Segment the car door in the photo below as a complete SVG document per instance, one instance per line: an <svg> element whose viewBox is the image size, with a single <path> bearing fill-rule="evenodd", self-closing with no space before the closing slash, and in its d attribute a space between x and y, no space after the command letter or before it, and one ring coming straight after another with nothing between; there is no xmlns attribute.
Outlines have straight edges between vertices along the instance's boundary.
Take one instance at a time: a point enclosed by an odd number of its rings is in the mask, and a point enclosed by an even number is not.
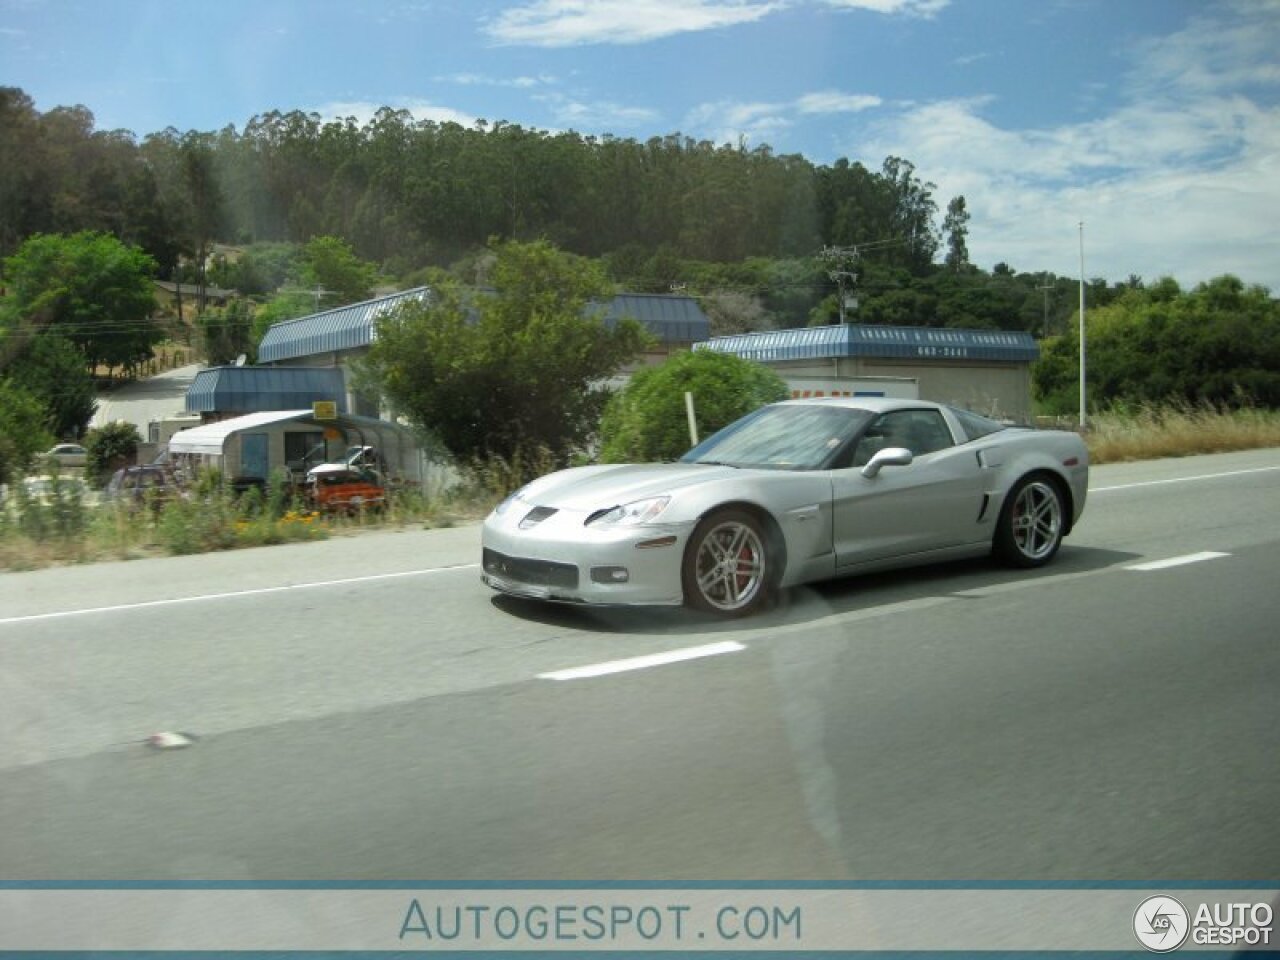
<svg viewBox="0 0 1280 960"><path fill-rule="evenodd" d="M943 415L933 409L891 411L880 416L867 428L853 452L849 467L832 471L833 501L833 530L837 567L842 568L977 542L984 536L978 524L983 504L984 480L973 450L957 445ZM876 451L896 447L911 449L914 459L910 465L885 467L874 477L863 476L862 468Z"/></svg>

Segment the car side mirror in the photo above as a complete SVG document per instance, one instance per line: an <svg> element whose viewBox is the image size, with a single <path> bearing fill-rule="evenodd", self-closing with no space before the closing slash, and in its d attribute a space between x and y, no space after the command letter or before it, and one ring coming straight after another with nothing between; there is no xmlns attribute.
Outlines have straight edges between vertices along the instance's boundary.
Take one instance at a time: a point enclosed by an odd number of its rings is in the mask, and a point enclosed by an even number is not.
<svg viewBox="0 0 1280 960"><path fill-rule="evenodd" d="M864 477L870 479L875 478L885 466L907 466L913 462L913 454L909 449L898 447L889 447L881 450L874 454L863 468L861 472Z"/></svg>

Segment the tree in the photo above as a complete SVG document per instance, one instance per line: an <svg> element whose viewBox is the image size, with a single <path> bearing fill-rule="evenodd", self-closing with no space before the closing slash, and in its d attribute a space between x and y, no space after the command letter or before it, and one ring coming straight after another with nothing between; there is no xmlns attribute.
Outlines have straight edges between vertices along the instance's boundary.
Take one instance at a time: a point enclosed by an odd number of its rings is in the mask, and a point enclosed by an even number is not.
<svg viewBox="0 0 1280 960"><path fill-rule="evenodd" d="M96 393L93 378L86 368L82 352L69 340L60 336L44 334L35 336L25 351L10 367L13 382L23 388L43 406L45 413L45 426L55 436L61 438L78 437L87 426L97 406Z"/></svg>
<svg viewBox="0 0 1280 960"><path fill-rule="evenodd" d="M0 379L0 482L8 482L19 476L29 468L38 454L49 447L54 441L45 426L47 412L36 397L11 380Z"/></svg>
<svg viewBox="0 0 1280 960"><path fill-rule="evenodd" d="M970 216L966 208L965 198L961 195L952 199L948 205L942 231L946 234L948 250L945 261L946 265L951 271L959 272L969 264L966 240Z"/></svg>
<svg viewBox="0 0 1280 960"><path fill-rule="evenodd" d="M326 305L337 306L363 301L372 298L377 275L376 266L358 258L349 244L338 238L330 236L314 237L305 247L302 255L303 263L301 283L309 289L320 289Z"/></svg>
<svg viewBox="0 0 1280 960"><path fill-rule="evenodd" d="M85 475L88 481L95 484L104 484L116 469L134 463L142 438L133 424L125 421L117 421L90 430L85 439L86 456Z"/></svg>
<svg viewBox="0 0 1280 960"><path fill-rule="evenodd" d="M439 439L452 454L466 461L494 454L509 461L534 459L544 451L561 464L586 443L596 426L606 396L594 386L641 353L649 337L635 320L625 319L609 329L591 304L610 294L599 268L542 242L511 242L494 245L493 293L469 293L442 274L435 279L428 303L407 303L381 320L362 371L362 380L379 391L397 412Z"/></svg>
<svg viewBox="0 0 1280 960"><path fill-rule="evenodd" d="M1280 405L1280 306L1263 287L1246 287L1238 278L1226 275L1202 284L1189 293L1182 293L1175 282L1165 278L1146 288L1127 287L1113 302L1088 313L1088 397L1091 408L1117 403L1198 404L1229 406L1255 402L1269 406ZM1051 412L1068 412L1078 407L1078 338L1073 326L1065 336L1048 341L1032 376L1036 397Z"/></svg>
<svg viewBox="0 0 1280 960"><path fill-rule="evenodd" d="M702 297L702 306L708 317L712 335L717 336L768 329L772 327L771 319L758 296L734 290L718 289Z"/></svg>
<svg viewBox="0 0 1280 960"><path fill-rule="evenodd" d="M131 367L152 356L152 348L163 336L152 315L156 304L151 279L155 262L138 248L125 245L110 235L84 232L69 236L39 235L29 238L13 256L4 260L4 275L11 294L5 305L10 333L0 354L0 372L24 351L34 336L47 333L64 337L79 348L89 369L97 365Z"/></svg>
<svg viewBox="0 0 1280 960"><path fill-rule="evenodd" d="M216 159L212 136L190 132L183 137L180 146L181 166L186 195L186 223L189 251L194 259L197 289L197 311L205 308L206 268L213 241L224 231L224 200L220 183L215 169Z"/></svg>
<svg viewBox="0 0 1280 960"><path fill-rule="evenodd" d="M255 351L257 341L253 339L253 316L248 302L242 299L234 299L223 309L208 309L197 316L197 329L206 360L211 367L231 363L242 354L247 356Z"/></svg>
<svg viewBox="0 0 1280 960"><path fill-rule="evenodd" d="M787 384L774 372L761 364L732 355L705 350L680 353L660 365L635 372L627 386L611 398L600 427L601 459L606 462L636 462L674 460L690 448L684 393L693 393L700 436L705 437L763 405L787 398Z"/></svg>

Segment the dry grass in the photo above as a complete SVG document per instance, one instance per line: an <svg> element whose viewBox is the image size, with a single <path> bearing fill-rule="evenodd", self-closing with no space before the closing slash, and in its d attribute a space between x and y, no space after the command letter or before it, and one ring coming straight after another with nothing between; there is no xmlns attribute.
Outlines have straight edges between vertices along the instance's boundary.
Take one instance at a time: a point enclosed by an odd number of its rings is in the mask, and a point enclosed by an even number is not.
<svg viewBox="0 0 1280 960"><path fill-rule="evenodd" d="M1097 464L1216 453L1280 446L1280 411L1257 409L1224 410L1211 407L1170 407L1156 408L1144 406L1133 410L1118 410L1094 416L1086 438L1092 463Z"/></svg>

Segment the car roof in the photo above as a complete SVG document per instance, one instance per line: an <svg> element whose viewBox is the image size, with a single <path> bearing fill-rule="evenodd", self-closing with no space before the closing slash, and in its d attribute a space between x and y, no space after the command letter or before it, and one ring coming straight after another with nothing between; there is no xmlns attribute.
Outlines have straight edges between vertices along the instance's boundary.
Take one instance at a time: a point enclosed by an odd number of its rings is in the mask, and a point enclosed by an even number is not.
<svg viewBox="0 0 1280 960"><path fill-rule="evenodd" d="M916 399L909 399L865 396L851 397L813 397L782 401L779 405L837 406L852 409L864 410L875 413L882 413L907 409L926 409L941 410L945 406L935 402Z"/></svg>

